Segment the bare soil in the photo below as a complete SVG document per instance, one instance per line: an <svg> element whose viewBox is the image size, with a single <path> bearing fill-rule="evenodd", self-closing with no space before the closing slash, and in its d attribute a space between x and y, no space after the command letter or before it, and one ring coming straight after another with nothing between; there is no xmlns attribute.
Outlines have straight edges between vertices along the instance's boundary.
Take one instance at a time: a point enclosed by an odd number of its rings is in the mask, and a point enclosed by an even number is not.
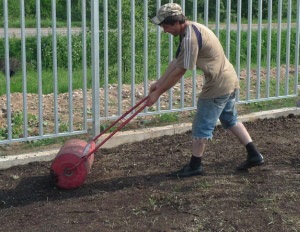
<svg viewBox="0 0 300 232"><path fill-rule="evenodd" d="M0 171L0 217L1 231L122 231L239 231L300 231L300 148L299 144L300 116L291 115L285 118L268 119L245 123L254 140L265 158L265 165L251 169L247 172L236 172L235 168L246 156L245 149L233 136L218 126L214 134L214 139L210 142L203 161L205 170L205 175L181 179L168 177L167 174L180 168L188 162L190 157L190 133L147 140L142 142L124 145L111 149L101 149L96 153L91 172L82 186L74 190L60 190L54 184L49 174L51 162L37 162Z"/></svg>

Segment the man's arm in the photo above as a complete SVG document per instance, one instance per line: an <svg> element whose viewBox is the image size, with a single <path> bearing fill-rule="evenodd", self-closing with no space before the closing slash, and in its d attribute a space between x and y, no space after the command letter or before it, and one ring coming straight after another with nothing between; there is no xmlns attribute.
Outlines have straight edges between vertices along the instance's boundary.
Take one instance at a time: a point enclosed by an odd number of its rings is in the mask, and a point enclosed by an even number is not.
<svg viewBox="0 0 300 232"><path fill-rule="evenodd" d="M165 80L166 78L175 68L176 59L174 59L168 66L166 70L162 76L154 83L151 85L149 91L150 93L156 89L158 85L159 86L162 85L162 84Z"/></svg>
<svg viewBox="0 0 300 232"><path fill-rule="evenodd" d="M154 104L163 93L175 85L185 73L187 69L180 68L176 68L175 65L175 61L172 61L169 65L167 69L161 78L150 87L150 91L148 100L147 101L147 105L150 106Z"/></svg>

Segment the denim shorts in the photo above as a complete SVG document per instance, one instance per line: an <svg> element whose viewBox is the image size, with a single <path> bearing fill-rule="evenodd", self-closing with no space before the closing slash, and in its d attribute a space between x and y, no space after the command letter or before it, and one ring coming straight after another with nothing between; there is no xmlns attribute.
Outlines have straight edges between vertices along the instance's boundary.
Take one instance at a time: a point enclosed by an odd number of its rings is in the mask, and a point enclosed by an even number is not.
<svg viewBox="0 0 300 232"><path fill-rule="evenodd" d="M192 134L193 138L204 138L211 139L213 136L213 132L219 118L222 125L225 129L229 128L233 126L237 123L237 112L235 106L235 92L219 97L211 99L198 99L197 108L197 112L194 119L192 127Z"/></svg>

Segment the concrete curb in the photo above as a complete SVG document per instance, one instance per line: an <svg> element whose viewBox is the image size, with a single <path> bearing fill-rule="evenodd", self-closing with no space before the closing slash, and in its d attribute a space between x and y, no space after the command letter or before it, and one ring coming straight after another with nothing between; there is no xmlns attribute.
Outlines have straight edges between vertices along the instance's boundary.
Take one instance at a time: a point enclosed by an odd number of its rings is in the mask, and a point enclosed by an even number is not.
<svg viewBox="0 0 300 232"><path fill-rule="evenodd" d="M123 144L137 142L142 141L147 139L160 137L166 135L172 135L184 133L191 130L191 123L185 123L181 124L177 124L168 126L153 128L149 128L132 131L119 132L107 141L101 148L112 148ZM0 170L3 170L15 166L27 164L32 162L41 161L50 161L55 158L57 154L59 149L54 149L45 151L25 154L8 156L0 156ZM239 116L239 120L243 122L250 121L254 121L258 119L276 118L278 117L285 116L285 117L291 114L300 115L300 108L296 107L286 108L275 110L266 111L248 114ZM104 135L102 139L106 139Z"/></svg>

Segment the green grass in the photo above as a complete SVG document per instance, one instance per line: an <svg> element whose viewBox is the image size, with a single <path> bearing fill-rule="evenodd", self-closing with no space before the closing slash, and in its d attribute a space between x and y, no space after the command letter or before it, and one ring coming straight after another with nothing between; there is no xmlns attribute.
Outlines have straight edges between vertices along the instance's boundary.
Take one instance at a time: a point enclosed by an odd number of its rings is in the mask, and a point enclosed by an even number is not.
<svg viewBox="0 0 300 232"><path fill-rule="evenodd" d="M54 77L53 70L46 70L48 69L42 71L42 90L43 94L49 94L54 92ZM68 70L63 68L59 68L57 74L57 79L58 93L65 93L69 91L68 87L70 80ZM31 69L26 71L26 78L27 92L37 94L38 92L38 80L39 76L36 70ZM18 71L10 80L10 93L18 92L22 92L23 85L22 76L22 72ZM76 69L72 70L72 76L71 80L73 88L73 90L83 88L83 75L81 67ZM3 73L0 72L0 97L6 93L6 79ZM87 68L87 87L88 89L92 88L92 72L91 68ZM114 74L109 75L109 84L117 83L117 72L114 76ZM137 77L136 82L138 84L142 82L142 77ZM100 85L103 85L104 79L100 73ZM187 76L193 75L191 71L187 72ZM131 84L124 80L123 84ZM148 78L151 80L155 79L157 77ZM162 73L163 71L165 66L162 66Z"/></svg>
<svg viewBox="0 0 300 232"><path fill-rule="evenodd" d="M241 114L253 113L256 112L265 111L283 108L295 107L296 106L296 102L300 100L300 99L299 95L298 97L293 97L289 98L272 100L257 102L248 103L242 104L238 104L237 107L240 115Z"/></svg>
<svg viewBox="0 0 300 232"><path fill-rule="evenodd" d="M255 79L250 81L250 86L248 86L249 89L250 87L250 99L256 99L257 94L259 98L267 98L281 96L290 95L294 95L295 93L295 87L294 89L295 81L295 76L289 76L287 80L285 80L285 77L278 80L274 77L270 78L269 84L266 83L266 79L264 78L260 80L260 92L257 92L256 88L257 84ZM246 95L247 90L247 85L246 80L241 80L240 83L240 100L247 100ZM267 94L267 90L270 92L268 93ZM268 87L268 86L269 85L269 89L266 88ZM286 83L287 81L287 85L285 85Z"/></svg>
<svg viewBox="0 0 300 232"><path fill-rule="evenodd" d="M17 112L12 114L12 137L15 138L19 138L19 136L22 136L23 132L23 124L24 116L22 112ZM38 119L37 116L30 114L28 114L27 117L28 128L28 132L29 134L33 133L32 127L33 128L37 127L38 123ZM7 138L8 134L7 128L0 128L0 139L5 139Z"/></svg>
<svg viewBox="0 0 300 232"><path fill-rule="evenodd" d="M68 70L64 69L58 69L57 78L58 93L63 93L68 92L68 88L70 80L74 89L82 89L83 85L82 71L81 69L77 70L73 70L72 77L73 78L69 78ZM52 70L46 70L42 72L42 88L43 94L49 94L54 92L54 75ZM27 93L33 93L38 94L38 75L37 71L33 70L29 70L26 77L27 81L26 83L27 87ZM22 72L17 72L10 80L10 93L18 92L22 92L22 88L23 84L22 79ZM3 74L1 72L0 77L0 96L6 94L6 81ZM91 89L91 69L87 69L87 87Z"/></svg>

